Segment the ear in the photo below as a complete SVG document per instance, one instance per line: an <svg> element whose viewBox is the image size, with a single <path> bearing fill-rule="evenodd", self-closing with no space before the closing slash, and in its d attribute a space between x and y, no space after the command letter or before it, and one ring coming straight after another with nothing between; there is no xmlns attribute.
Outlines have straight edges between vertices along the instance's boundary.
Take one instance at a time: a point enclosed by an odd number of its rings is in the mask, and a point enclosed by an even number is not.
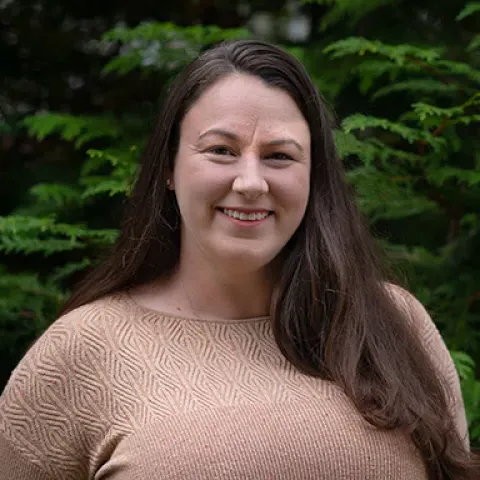
<svg viewBox="0 0 480 480"><path fill-rule="evenodd" d="M175 190L173 176L173 172L171 171L169 171L166 182L167 189L174 191Z"/></svg>

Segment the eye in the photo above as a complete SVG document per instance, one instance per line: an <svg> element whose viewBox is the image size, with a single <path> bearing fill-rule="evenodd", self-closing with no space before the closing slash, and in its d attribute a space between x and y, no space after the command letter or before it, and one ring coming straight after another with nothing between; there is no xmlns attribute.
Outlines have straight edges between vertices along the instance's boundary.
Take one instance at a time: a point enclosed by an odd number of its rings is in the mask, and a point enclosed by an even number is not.
<svg viewBox="0 0 480 480"><path fill-rule="evenodd" d="M219 146L217 147L209 148L208 153L211 153L215 155L233 155L233 154L227 147Z"/></svg>
<svg viewBox="0 0 480 480"><path fill-rule="evenodd" d="M284 160L282 161L289 160L293 160L293 158L289 155L282 152L275 152L273 153L268 155L267 158L270 158L274 160Z"/></svg>

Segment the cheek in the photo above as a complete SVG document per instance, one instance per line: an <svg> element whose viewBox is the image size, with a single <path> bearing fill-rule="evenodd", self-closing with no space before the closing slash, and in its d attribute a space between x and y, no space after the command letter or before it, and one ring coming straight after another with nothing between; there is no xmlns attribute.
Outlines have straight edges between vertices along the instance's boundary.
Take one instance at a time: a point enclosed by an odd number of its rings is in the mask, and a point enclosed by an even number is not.
<svg viewBox="0 0 480 480"><path fill-rule="evenodd" d="M199 158L198 161L180 162L176 167L174 174L175 184L175 188L179 205L185 213L190 212L199 212L209 206L214 205L223 196L230 185L228 175L226 175L225 167L215 165L207 164Z"/></svg>
<svg viewBox="0 0 480 480"><path fill-rule="evenodd" d="M284 211L295 212L302 216L305 211L309 199L310 179L309 170L295 172L284 177L281 182L276 182L277 196L279 205Z"/></svg>

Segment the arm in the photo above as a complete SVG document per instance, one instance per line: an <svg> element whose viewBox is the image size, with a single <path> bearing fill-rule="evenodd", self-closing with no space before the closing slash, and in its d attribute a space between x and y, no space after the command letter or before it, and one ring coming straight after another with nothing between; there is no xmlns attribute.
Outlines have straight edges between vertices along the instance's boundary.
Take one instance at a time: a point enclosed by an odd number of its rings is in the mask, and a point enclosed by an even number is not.
<svg viewBox="0 0 480 480"><path fill-rule="evenodd" d="M85 446L85 436L76 411L76 400L79 390L71 365L72 356L78 355L78 341L74 326L77 322L76 313L72 313L58 320L37 340L14 370L0 399L0 475L0 479L37 480L84 479L88 474L88 458Z"/></svg>
<svg viewBox="0 0 480 480"><path fill-rule="evenodd" d="M50 476L43 468L43 467L33 462L28 458L24 457L20 451L14 448L11 441L1 434L0 435L0 461L2 465L0 472L0 480L20 479L39 480L54 480L54 477Z"/></svg>

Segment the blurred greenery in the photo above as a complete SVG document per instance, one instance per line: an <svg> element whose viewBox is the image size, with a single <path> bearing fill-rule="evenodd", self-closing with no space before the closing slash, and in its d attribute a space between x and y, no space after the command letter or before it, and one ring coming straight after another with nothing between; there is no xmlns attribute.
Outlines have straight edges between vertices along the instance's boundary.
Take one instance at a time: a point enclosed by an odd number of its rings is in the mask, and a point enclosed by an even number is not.
<svg viewBox="0 0 480 480"><path fill-rule="evenodd" d="M358 196L359 205L390 258L394 269L432 314L452 354L460 375L472 441L480 444L480 180L480 69L479 2L456 3L449 0L326 0L291 1L275 0L184 0L156 2L38 0L30 2L0 1L1 34L0 51L3 75L0 96L0 350L0 384L5 384L11 371L34 339L52 322L72 286L116 238L124 199L134 183L137 163L157 108L173 75L205 47L223 39L257 37L280 43L304 63L338 121L336 142Z"/></svg>

